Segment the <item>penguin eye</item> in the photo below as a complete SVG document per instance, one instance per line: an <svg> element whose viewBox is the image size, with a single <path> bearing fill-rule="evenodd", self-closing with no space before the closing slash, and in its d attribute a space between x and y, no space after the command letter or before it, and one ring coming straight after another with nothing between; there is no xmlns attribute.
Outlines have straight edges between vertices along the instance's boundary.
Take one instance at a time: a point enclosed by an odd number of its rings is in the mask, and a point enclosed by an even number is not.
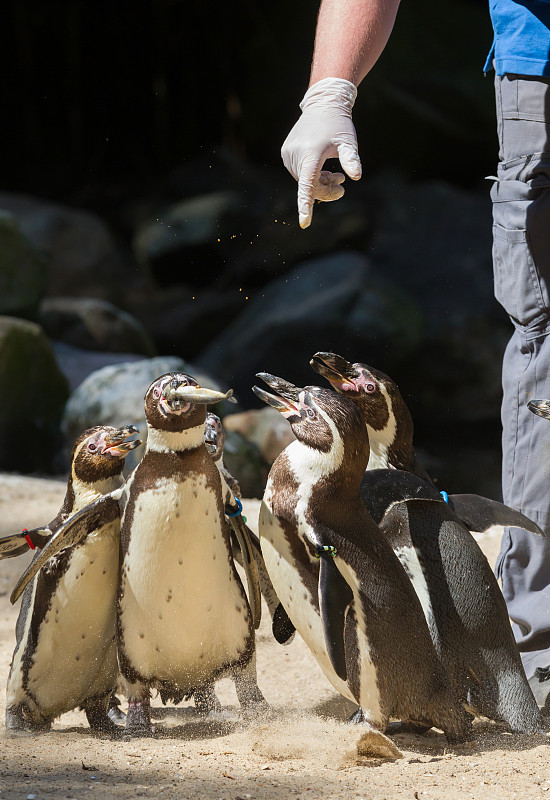
<svg viewBox="0 0 550 800"><path fill-rule="evenodd" d="M376 391L376 386L374 383L370 382L365 385L365 389L368 393L372 393Z"/></svg>
<svg viewBox="0 0 550 800"><path fill-rule="evenodd" d="M155 399L158 399L160 397L161 393L161 391L159 387L155 387L153 391L153 395Z"/></svg>
<svg viewBox="0 0 550 800"><path fill-rule="evenodd" d="M88 450L93 452L93 451L97 450L97 445L94 443L92 442L88 444Z"/></svg>
<svg viewBox="0 0 550 800"><path fill-rule="evenodd" d="M315 412L313 409L308 407L306 411L308 417L313 418L316 416Z"/></svg>

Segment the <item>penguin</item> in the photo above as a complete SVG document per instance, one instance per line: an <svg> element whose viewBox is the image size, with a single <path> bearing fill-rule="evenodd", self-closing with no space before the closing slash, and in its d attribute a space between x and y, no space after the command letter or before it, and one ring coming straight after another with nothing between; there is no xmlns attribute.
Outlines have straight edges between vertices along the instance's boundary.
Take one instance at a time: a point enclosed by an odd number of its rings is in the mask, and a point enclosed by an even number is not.
<svg viewBox="0 0 550 800"><path fill-rule="evenodd" d="M108 715L110 699L117 683L118 673L115 637L115 611L119 542L119 521L110 515L96 518L90 535L85 541L68 548L59 556L46 560L45 566L26 588L16 626L16 643L7 684L6 727L8 731L40 731L49 729L54 718L79 706L83 708L91 728L111 732L115 727ZM27 548L46 547L61 527L89 502L123 486L122 472L125 456L140 444L138 439L129 440L138 430L132 426L118 429L108 426L100 426L84 431L76 441L71 455L71 468L63 505L55 519L43 528L17 535Z"/></svg>
<svg viewBox="0 0 550 800"><path fill-rule="evenodd" d="M260 591L266 602L272 621L272 632L276 640L281 644L289 644L294 638L295 630L276 594L264 563L259 540L255 533L249 529L247 529L258 573L258 580ZM235 498L242 499L242 495L238 481L228 471L223 462L223 454L225 443L225 433L221 419L216 414L209 412L206 419L205 440L206 448L230 487ZM241 550L233 541L233 558L243 566Z"/></svg>
<svg viewBox="0 0 550 800"><path fill-rule="evenodd" d="M232 558L229 529L223 509L232 501L231 492L209 455L204 444L206 405L215 394L201 389L193 376L177 372L165 374L151 384L145 396L145 412L148 428L147 448L142 460L128 480L128 495L121 523L121 568L119 578L117 612L117 637L120 667L129 703L126 732L129 736L150 735L150 690L155 688L176 696L202 688L223 675L234 675L238 699L244 707L266 703L255 681L255 649L254 626L249 603Z"/></svg>
<svg viewBox="0 0 550 800"><path fill-rule="evenodd" d="M322 374L360 410L369 433L369 442L373 437L371 431L393 431L392 435L377 439L377 462L392 463L392 469L372 468L370 459L360 487L364 503L403 565L421 601L436 650L460 699L471 712L504 722L515 732L534 733L541 730L543 725L539 710L527 681L509 622L505 601L489 564L467 526L453 508L454 494L447 504L431 481L419 474L412 449L412 421L395 385L390 379L362 365L350 365L339 357L326 353L316 355L315 369ZM539 528L518 512L496 503L472 496L472 501L464 505L469 521L489 520L495 510L512 524L534 532ZM406 441L407 447L395 445ZM397 461L403 469L394 468Z"/></svg>
<svg viewBox="0 0 550 800"><path fill-rule="evenodd" d="M360 494L361 481L369 458L368 434L361 414L351 401L330 390L310 386L301 389L263 372L259 376L271 389L270 393L254 385L255 395L286 417L297 439L278 456L270 471L259 517L260 542L265 563L276 591L288 615L336 691L361 706L367 729L360 742L360 752L397 758L401 753L383 733L391 716L441 728L451 743L471 738L471 718L460 703L435 652L419 599L392 549L366 509Z"/></svg>
<svg viewBox="0 0 550 800"><path fill-rule="evenodd" d="M431 479L417 459L413 445L414 426L410 412L397 386L392 379L383 373L359 362L353 364L335 353L317 352L309 363L315 371L327 379L335 390L345 394L356 401L363 413L368 429L371 448L368 469L398 469L413 473L432 483ZM545 536L537 524L516 510L496 501L473 494L457 494L449 495L443 494L459 517L470 530L482 533L495 525L519 527L537 535Z"/></svg>

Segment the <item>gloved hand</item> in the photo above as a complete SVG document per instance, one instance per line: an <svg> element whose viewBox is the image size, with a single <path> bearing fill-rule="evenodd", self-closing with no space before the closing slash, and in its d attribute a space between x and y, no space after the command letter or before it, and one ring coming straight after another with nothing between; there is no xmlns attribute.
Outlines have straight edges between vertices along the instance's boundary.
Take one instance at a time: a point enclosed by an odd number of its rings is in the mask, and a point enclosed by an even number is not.
<svg viewBox="0 0 550 800"><path fill-rule="evenodd" d="M345 172L352 179L359 180L362 171L358 151L356 134L351 113L357 93L355 85L347 80L336 78L326 78L309 87L301 103L302 115L289 134L282 147L281 154L285 166L298 182L298 201L299 223L302 228L307 228L311 222L314 200L331 201L339 199L344 193L343 183L345 176L339 172L334 173L321 169L327 158L338 157Z"/></svg>

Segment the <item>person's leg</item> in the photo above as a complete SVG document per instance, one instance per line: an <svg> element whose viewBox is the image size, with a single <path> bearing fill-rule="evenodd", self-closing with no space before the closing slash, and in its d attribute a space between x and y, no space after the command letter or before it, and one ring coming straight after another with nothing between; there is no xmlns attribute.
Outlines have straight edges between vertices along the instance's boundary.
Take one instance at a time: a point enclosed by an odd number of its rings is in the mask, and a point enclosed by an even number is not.
<svg viewBox="0 0 550 800"><path fill-rule="evenodd" d="M530 399L550 398L550 79L519 76L496 77L497 112L500 146L498 179L493 188L494 247L495 295L510 316L515 328L503 359L503 501L535 520L550 536L550 422L534 415L526 407ZM497 570L527 674L541 706L550 690L550 669L547 681L544 668L550 667L550 540L542 539L515 529L505 531Z"/></svg>

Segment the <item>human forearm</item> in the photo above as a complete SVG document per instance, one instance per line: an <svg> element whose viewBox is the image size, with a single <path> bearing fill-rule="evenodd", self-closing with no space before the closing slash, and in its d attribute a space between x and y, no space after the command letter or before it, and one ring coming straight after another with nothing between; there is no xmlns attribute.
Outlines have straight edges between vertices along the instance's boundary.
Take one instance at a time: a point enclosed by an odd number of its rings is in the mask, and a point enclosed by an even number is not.
<svg viewBox="0 0 550 800"><path fill-rule="evenodd" d="M399 0L322 0L318 18L310 81L310 86L318 81L328 77L344 78L358 85L375 63L386 45L395 21Z"/></svg>

